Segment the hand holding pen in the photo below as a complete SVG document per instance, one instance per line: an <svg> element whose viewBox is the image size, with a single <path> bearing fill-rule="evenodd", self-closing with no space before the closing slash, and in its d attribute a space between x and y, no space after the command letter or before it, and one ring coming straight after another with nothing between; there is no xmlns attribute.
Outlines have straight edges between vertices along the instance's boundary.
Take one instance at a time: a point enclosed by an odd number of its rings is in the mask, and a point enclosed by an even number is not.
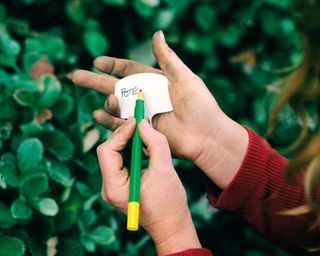
<svg viewBox="0 0 320 256"><path fill-rule="evenodd" d="M136 121L136 126L135 131L133 136L132 147L131 163L130 170L130 185L128 202L127 223L127 229L131 231L138 231L139 218L140 198L140 182L141 172L142 150L142 144L141 139L139 135L138 128L139 123L143 120L144 116L144 101L142 91L140 90L137 97L135 105L134 114Z"/></svg>
<svg viewBox="0 0 320 256"><path fill-rule="evenodd" d="M158 255L162 255L171 253L189 248L197 248L201 247L188 208L186 194L180 180L173 167L169 146L165 136L153 129L147 121L143 120L138 126L139 135L147 150L147 154L150 159L148 168L144 169L141 174L140 209L140 223L152 237L157 248ZM136 126L136 118L130 118L113 133L109 139L98 147L97 152L103 180L102 191L102 198L116 207L126 214L127 212L130 177L127 168L123 166L123 159L121 154L129 140L133 136Z"/></svg>

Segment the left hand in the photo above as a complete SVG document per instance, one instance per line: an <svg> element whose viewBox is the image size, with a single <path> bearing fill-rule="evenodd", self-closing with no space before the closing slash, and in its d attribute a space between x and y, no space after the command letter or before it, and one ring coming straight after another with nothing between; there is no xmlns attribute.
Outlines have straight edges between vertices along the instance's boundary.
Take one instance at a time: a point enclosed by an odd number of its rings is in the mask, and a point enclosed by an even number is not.
<svg viewBox="0 0 320 256"><path fill-rule="evenodd" d="M129 60L110 57L98 57L94 63L98 70L121 77L143 72L165 74L169 82L168 88L173 107L173 111L156 115L152 120L154 128L166 136L173 154L192 161L218 186L223 189L227 186L237 173L245 155L248 143L248 135L245 129L224 114L202 80L190 70L165 42L163 33L155 32L152 42L153 51L161 69L157 69ZM119 106L117 98L113 95L115 86L118 79L109 75L96 74L85 70L77 70L72 75L72 79L75 84L95 90L109 95L105 109L107 111L99 110L94 112L95 119L109 129L114 130L124 122L119 116Z"/></svg>
<svg viewBox="0 0 320 256"><path fill-rule="evenodd" d="M201 247L191 217L188 207L186 193L178 176L173 168L169 146L165 136L153 129L145 119L139 125L139 133L141 138L147 149L148 156L150 156L149 167L142 171L141 180L141 200L140 223L150 234L154 241L159 255L164 255L191 248L197 248ZM103 179L102 192L102 196L105 201L110 203L126 214L127 210L129 187L128 170L123 166L122 151L133 134L135 129L135 119L131 118L117 129L108 140L99 146L97 150L98 157Z"/></svg>

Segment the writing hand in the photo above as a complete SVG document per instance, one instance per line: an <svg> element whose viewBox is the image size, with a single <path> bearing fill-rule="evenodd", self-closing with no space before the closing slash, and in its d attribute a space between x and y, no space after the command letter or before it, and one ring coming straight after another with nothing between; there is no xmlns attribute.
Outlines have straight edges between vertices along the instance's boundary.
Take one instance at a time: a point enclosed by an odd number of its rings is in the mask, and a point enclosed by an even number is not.
<svg viewBox="0 0 320 256"><path fill-rule="evenodd" d="M171 157L169 146L165 136L153 129L144 119L139 125L139 133L143 142L146 146L148 155L150 159L148 168L142 171L141 182L141 200L140 223L150 234L154 241L159 255L165 255L190 248L197 248L201 247L188 208L186 194L180 180L173 167ZM135 119L131 118L114 131L111 137L97 148L98 157L103 179L102 192L102 196L105 201L110 203L126 214L127 211L129 184L127 167L123 167L123 160L121 154L127 143L132 136L135 128Z"/></svg>
<svg viewBox="0 0 320 256"><path fill-rule="evenodd" d="M95 60L94 64L96 68L107 73L123 77L137 73L150 72L163 74L169 79L169 92L173 107L173 112L160 114L154 117L153 122L154 127L166 136L173 154L194 161L219 187L224 188L234 176L240 165L245 153L248 141L245 129L226 116L221 110L213 97L201 79L190 70L167 45L161 32L157 32L153 37L152 43L153 51L161 69L156 69L130 60L107 57L100 57ZM119 117L119 108L117 98L113 95L115 83L119 80L110 76L98 74L82 70L73 72L72 81L78 85L94 89L100 92L110 95L105 107L106 111L98 110L94 114L98 122L113 130L124 122Z"/></svg>

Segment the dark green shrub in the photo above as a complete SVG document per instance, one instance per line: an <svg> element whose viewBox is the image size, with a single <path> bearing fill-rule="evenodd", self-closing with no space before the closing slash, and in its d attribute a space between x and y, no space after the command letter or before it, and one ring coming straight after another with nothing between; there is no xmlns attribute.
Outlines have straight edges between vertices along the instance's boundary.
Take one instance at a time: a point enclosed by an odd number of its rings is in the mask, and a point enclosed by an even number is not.
<svg viewBox="0 0 320 256"><path fill-rule="evenodd" d="M168 42L191 68L203 78L225 112L237 120L250 126L260 132L264 132L272 95L266 94L267 85L286 73L281 71L294 64L300 55L298 38L289 12L290 0L231 1L155 0L72 0L60 1L38 0L7 0L0 3L0 255L55 255L83 255L87 253L133 255L149 255L155 252L149 236L141 230L136 236L125 232L125 217L100 199L101 179L94 146L108 138L108 131L94 123L91 115L92 111L103 106L105 97L95 92L74 87L65 75L78 67L90 69L93 58L104 54L130 58L152 65L156 64L150 48L150 40L153 32L163 28ZM213 237L203 244L216 250L216 255L287 255L272 246L253 231L230 215L220 213L209 207L204 196L205 190L200 181L194 184L193 177L201 178L192 164L179 160L173 160L186 185L190 198L190 207L201 237ZM279 146L287 145L297 133L295 116L284 113L275 135ZM229 230L227 235L221 230Z"/></svg>

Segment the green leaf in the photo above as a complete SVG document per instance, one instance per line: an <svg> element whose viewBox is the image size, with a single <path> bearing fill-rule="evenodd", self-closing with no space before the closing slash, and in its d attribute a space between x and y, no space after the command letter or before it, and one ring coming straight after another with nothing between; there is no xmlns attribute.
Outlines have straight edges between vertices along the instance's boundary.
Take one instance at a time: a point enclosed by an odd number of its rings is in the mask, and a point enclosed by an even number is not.
<svg viewBox="0 0 320 256"><path fill-rule="evenodd" d="M34 51L30 52L26 52L26 50L22 58L24 70L29 74L32 66L35 62L39 60L41 56L41 53Z"/></svg>
<svg viewBox="0 0 320 256"><path fill-rule="evenodd" d="M38 99L37 103L43 107L49 107L53 105L57 99L61 91L61 86L60 82L55 76L51 75L43 75L45 76L41 76L37 81L38 86L39 85L41 94L39 99Z"/></svg>
<svg viewBox="0 0 320 256"><path fill-rule="evenodd" d="M79 100L78 107L78 121L82 123L93 123L93 119L92 115L93 111L101 107L103 103L98 93L93 91L90 91L81 96Z"/></svg>
<svg viewBox="0 0 320 256"><path fill-rule="evenodd" d="M7 187L7 184L4 179L4 178L0 173L0 188L4 189L4 191ZM0 141L0 150L2 146L2 141Z"/></svg>
<svg viewBox="0 0 320 256"><path fill-rule="evenodd" d="M292 1L290 0L280 0L282 1L276 0L265 0L262 2L264 2L273 6L277 8L281 8L286 9L290 8L292 5Z"/></svg>
<svg viewBox="0 0 320 256"><path fill-rule="evenodd" d="M130 49L129 54L129 58L142 63L146 65L154 65L156 62L156 60L153 54L151 41L147 40L147 41L138 44Z"/></svg>
<svg viewBox="0 0 320 256"><path fill-rule="evenodd" d="M82 225L86 228L88 228L94 224L97 219L97 214L91 209L87 209L89 210L84 210L82 214L80 219L82 223Z"/></svg>
<svg viewBox="0 0 320 256"><path fill-rule="evenodd" d="M144 4L146 6L148 6L154 8L159 6L160 4L160 0L136 0L136 2L140 2Z"/></svg>
<svg viewBox="0 0 320 256"><path fill-rule="evenodd" d="M156 29L161 29L163 30L169 28L172 23L174 22L175 14L173 10L169 9L162 9L157 12L153 20L153 23Z"/></svg>
<svg viewBox="0 0 320 256"><path fill-rule="evenodd" d="M93 192L89 186L85 183L80 181L78 181L75 183L75 187L80 195L84 197L88 197L92 196Z"/></svg>
<svg viewBox="0 0 320 256"><path fill-rule="evenodd" d="M87 252L88 251L90 253L94 252L96 248L94 241L87 235L86 234L82 234L81 239L81 243Z"/></svg>
<svg viewBox="0 0 320 256"><path fill-rule="evenodd" d="M23 72L15 74L10 84L10 89L14 90L16 89L27 90L27 91L36 93L39 89L38 85L34 82L36 81L31 80L29 75L28 75L24 72Z"/></svg>
<svg viewBox="0 0 320 256"><path fill-rule="evenodd" d="M62 192L60 196L60 201L63 203L67 201L70 197L72 192L72 187L65 187L65 188Z"/></svg>
<svg viewBox="0 0 320 256"><path fill-rule="evenodd" d="M148 1L142 0L136 0L133 2L133 6L136 12L142 17L147 18L151 17L154 13L154 10L159 1L157 0L151 0L150 2L151 4L148 3ZM155 5L152 3L156 1L157 2L156 5Z"/></svg>
<svg viewBox="0 0 320 256"><path fill-rule="evenodd" d="M182 1L172 0L165 0L165 1L168 5L170 8L170 9L174 10L176 14L178 14L183 13L194 0L186 0Z"/></svg>
<svg viewBox="0 0 320 256"><path fill-rule="evenodd" d="M116 240L116 236L115 235L114 230L109 227L102 225L100 225L90 233L90 237L96 244L104 246L107 246L114 242Z"/></svg>
<svg viewBox="0 0 320 256"><path fill-rule="evenodd" d="M81 99L77 105L78 109L78 113L77 111L79 121L72 124L69 127L68 135L69 137L72 141L75 149L75 153L76 155L80 154L81 155L82 154L83 144L83 124L84 123L80 122L80 118L91 118L92 120L92 114L91 116L84 114L83 113L80 106L81 102Z"/></svg>
<svg viewBox="0 0 320 256"><path fill-rule="evenodd" d="M109 42L107 37L99 31L97 30L88 30L84 32L83 37L84 45L86 49L92 57L96 57L100 55L106 54L109 49Z"/></svg>
<svg viewBox="0 0 320 256"><path fill-rule="evenodd" d="M0 162L9 163L13 163L14 165L15 161L15 158L13 154L8 152L6 152L2 154L0 160L2 161Z"/></svg>
<svg viewBox="0 0 320 256"><path fill-rule="evenodd" d="M1 103L0 114L0 118L1 122L3 120L14 119L16 117L17 113L16 108L17 110L17 106L14 101L6 101Z"/></svg>
<svg viewBox="0 0 320 256"><path fill-rule="evenodd" d="M82 1L74 0L70 0L68 1L67 1L64 8L67 15L73 22L80 24L84 23L86 19L86 10L83 5L83 3Z"/></svg>
<svg viewBox="0 0 320 256"><path fill-rule="evenodd" d="M3 123L1 124L0 122L0 139L8 140L10 138L12 131L13 128L11 123Z"/></svg>
<svg viewBox="0 0 320 256"><path fill-rule="evenodd" d="M69 159L73 156L74 149L73 145L69 138L62 132L57 130L52 130L54 131L44 131L40 136L46 150L51 153L59 160L64 161Z"/></svg>
<svg viewBox="0 0 320 256"><path fill-rule="evenodd" d="M17 219L21 219L25 220L30 218L32 214L32 210L26 202L20 198L20 199L15 200L11 206L11 213L13 217L13 218Z"/></svg>
<svg viewBox="0 0 320 256"><path fill-rule="evenodd" d="M60 94L59 98L56 101L52 107L53 115L53 116L59 120L63 120L64 119L69 115L70 115L74 107L74 103L73 99L69 94L65 93L64 94Z"/></svg>
<svg viewBox="0 0 320 256"><path fill-rule="evenodd" d="M262 29L266 35L275 35L279 30L281 22L280 21L280 17L274 12L270 9L263 9L259 15L259 17L261 21L261 25Z"/></svg>
<svg viewBox="0 0 320 256"><path fill-rule="evenodd" d="M195 19L199 27L200 27L205 30L210 30L215 25L216 13L215 9L210 6L206 5L201 5L196 9L195 14Z"/></svg>
<svg viewBox="0 0 320 256"><path fill-rule="evenodd" d="M13 68L17 68L16 65L16 57L14 56L7 56L1 53L1 50L0 53L0 66L8 67Z"/></svg>
<svg viewBox="0 0 320 256"><path fill-rule="evenodd" d="M0 22L2 22L6 17L6 9L4 5L2 4L0 4Z"/></svg>
<svg viewBox="0 0 320 256"><path fill-rule="evenodd" d="M217 210L211 207L207 199L206 195L204 195L202 196L190 206L190 210L192 214L192 216L200 219L206 222L209 222L217 211Z"/></svg>
<svg viewBox="0 0 320 256"><path fill-rule="evenodd" d="M55 227L57 232L63 232L69 230L75 224L78 219L77 211L73 209L61 209L57 215L56 215L54 220L55 222Z"/></svg>
<svg viewBox="0 0 320 256"><path fill-rule="evenodd" d="M43 193L48 190L49 187L47 174L46 175L42 173L36 173L38 174L33 174L25 178L22 182L20 186L21 195L25 196L28 200L33 200L39 196Z"/></svg>
<svg viewBox="0 0 320 256"><path fill-rule="evenodd" d="M0 227L3 228L9 228L13 226L16 222L16 221L12 216L9 208L5 205L0 202ZM1 245L0 248L1 250Z"/></svg>
<svg viewBox="0 0 320 256"><path fill-rule="evenodd" d="M38 123L34 121L32 121L32 122L20 125L20 129L25 137L29 137L38 136L41 132L43 127Z"/></svg>
<svg viewBox="0 0 320 256"><path fill-rule="evenodd" d="M12 39L5 29L2 28L4 27L0 27L0 50L6 55L10 57L14 57L19 54L21 49L20 45L16 40Z"/></svg>
<svg viewBox="0 0 320 256"><path fill-rule="evenodd" d="M49 165L48 170L48 172L51 178L56 182L66 187L71 187L73 183L74 179L72 177L71 179L71 174L70 170L67 165L64 164L60 162L52 160Z"/></svg>
<svg viewBox="0 0 320 256"><path fill-rule="evenodd" d="M81 245L78 240L75 240L67 239L63 237L59 237L59 242L57 246L57 256L75 256L73 255L82 256L84 255L84 251L82 246Z"/></svg>
<svg viewBox="0 0 320 256"><path fill-rule="evenodd" d="M25 250L25 246L23 242L19 239L15 237L12 237L3 235L1 236L0 237L0 255L11 256L21 256L24 254Z"/></svg>
<svg viewBox="0 0 320 256"><path fill-rule="evenodd" d="M126 5L126 0L103 0L103 2L109 5L123 6Z"/></svg>
<svg viewBox="0 0 320 256"><path fill-rule="evenodd" d="M243 30L238 28L235 26L228 26L230 27L225 27L222 29L217 31L215 35L216 40L220 42L223 46L228 47L235 47L239 41L243 33Z"/></svg>
<svg viewBox="0 0 320 256"><path fill-rule="evenodd" d="M24 173L38 166L42 160L43 156L43 146L40 140L36 138L31 138L24 140L19 146L19 147L17 151L17 161L21 172Z"/></svg>
<svg viewBox="0 0 320 256"><path fill-rule="evenodd" d="M43 35L43 37L41 39L44 45L46 54L47 54L52 62L60 60L61 61L63 61L66 56L66 47L65 43L63 39L54 35Z"/></svg>
<svg viewBox="0 0 320 256"><path fill-rule="evenodd" d="M96 128L92 128L92 129L87 131L84 136L83 141L83 153L86 153L94 147L94 146L98 141L100 137L100 134L98 129Z"/></svg>
<svg viewBox="0 0 320 256"><path fill-rule="evenodd" d="M98 160L95 154L94 154L90 152L86 154L85 154L80 158L82 159L76 159L76 163L84 170L91 174L95 173L99 171L99 165Z"/></svg>
<svg viewBox="0 0 320 256"><path fill-rule="evenodd" d="M258 97L254 100L253 105L253 110L255 122L259 125L266 125L268 117L266 116L268 115L266 105L264 98L258 98Z"/></svg>
<svg viewBox="0 0 320 256"><path fill-rule="evenodd" d="M47 216L54 216L58 213L59 209L59 208L55 200L51 198L41 198L33 202L33 207L43 214Z"/></svg>
<svg viewBox="0 0 320 256"><path fill-rule="evenodd" d="M29 74L31 67L35 62L39 60L44 53L45 52L44 48L44 44L41 42L40 38L36 38L30 37L31 38L26 38L24 42L24 48L25 50L22 59L24 70Z"/></svg>
<svg viewBox="0 0 320 256"><path fill-rule="evenodd" d="M100 194L96 194L92 196L86 200L83 204L83 209L86 210L91 209L93 204L100 198Z"/></svg>
<svg viewBox="0 0 320 256"><path fill-rule="evenodd" d="M21 181L21 179L19 175L13 162L7 162L1 161L0 164L0 173L7 184L13 187L18 187Z"/></svg>
<svg viewBox="0 0 320 256"><path fill-rule="evenodd" d="M206 36L208 35L202 36L204 35L197 34L193 32L189 32L186 36L183 42L183 47L184 45L185 49L193 53L202 54L209 54L212 52L213 48L213 42L214 38L211 36Z"/></svg>
<svg viewBox="0 0 320 256"><path fill-rule="evenodd" d="M24 89L18 89L14 91L13 97L19 105L24 106L26 106L31 107L36 106L36 98L34 93Z"/></svg>

